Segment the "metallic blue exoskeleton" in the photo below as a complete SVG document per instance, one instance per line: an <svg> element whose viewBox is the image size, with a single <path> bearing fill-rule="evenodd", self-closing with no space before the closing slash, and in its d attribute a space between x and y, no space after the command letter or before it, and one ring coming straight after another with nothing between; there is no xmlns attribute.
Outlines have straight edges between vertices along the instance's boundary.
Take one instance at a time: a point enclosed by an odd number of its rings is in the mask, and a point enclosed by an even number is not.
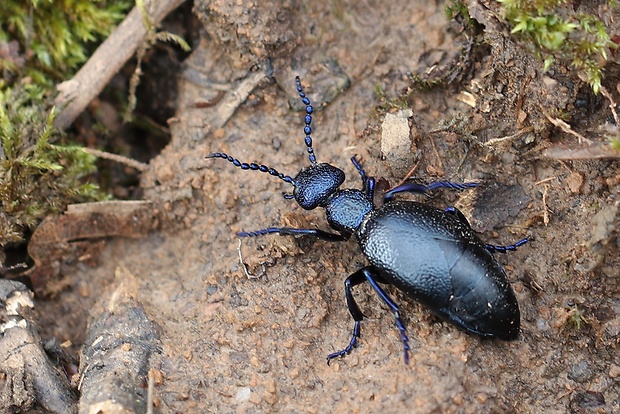
<svg viewBox="0 0 620 414"><path fill-rule="evenodd" d="M345 296L349 310L355 322L351 342L342 350L328 355L328 360L350 353L357 343L360 333L360 323L364 317L353 297L352 287L367 281L393 313L403 342L405 362L407 362L409 346L405 328L398 307L379 284L391 284L423 304L440 317L466 331L483 336L511 340L517 338L520 330L520 315L518 303L502 267L495 259L491 252L514 250L528 241L524 239L511 246L496 246L484 244L471 228L463 214L454 207L441 210L413 201L394 200L394 195L401 192L426 193L439 187L460 190L475 187L476 183L455 183L440 181L425 186L407 182L383 194L383 202L379 207L373 204L375 179L367 176L354 156L351 160L361 175L363 189L339 189L346 177L343 171L329 164L317 162L312 146L311 127L313 109L297 77L297 89L306 107L305 124L305 141L311 165L302 169L294 179L264 165L242 162L224 153L211 153L206 158L223 158L242 169L266 172L294 186L293 194L286 194L285 198L294 198L303 209L310 210L320 207L325 209L328 223L337 233L326 232L318 229L268 228L256 231L238 233L240 237L257 236L275 233L282 235L311 235L327 241L344 241L354 236L370 264L349 276L345 281Z"/></svg>

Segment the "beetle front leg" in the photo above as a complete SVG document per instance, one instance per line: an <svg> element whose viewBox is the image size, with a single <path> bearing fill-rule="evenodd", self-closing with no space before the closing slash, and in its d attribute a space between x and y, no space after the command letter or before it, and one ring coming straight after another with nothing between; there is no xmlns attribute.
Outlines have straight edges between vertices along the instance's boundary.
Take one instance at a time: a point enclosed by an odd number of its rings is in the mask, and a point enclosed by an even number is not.
<svg viewBox="0 0 620 414"><path fill-rule="evenodd" d="M285 227L277 228L279 227L272 227L268 228L249 232L238 232L236 236L243 237L256 237L269 234L290 235L311 235L316 237L319 239L332 242L345 241L349 239L351 235L345 234L332 233L317 229L300 229Z"/></svg>
<svg viewBox="0 0 620 414"><path fill-rule="evenodd" d="M375 186L376 184L375 178L367 176L363 168L359 162L356 158L356 156L351 157L351 161L360 174L362 182L362 190L371 201L374 197Z"/></svg>

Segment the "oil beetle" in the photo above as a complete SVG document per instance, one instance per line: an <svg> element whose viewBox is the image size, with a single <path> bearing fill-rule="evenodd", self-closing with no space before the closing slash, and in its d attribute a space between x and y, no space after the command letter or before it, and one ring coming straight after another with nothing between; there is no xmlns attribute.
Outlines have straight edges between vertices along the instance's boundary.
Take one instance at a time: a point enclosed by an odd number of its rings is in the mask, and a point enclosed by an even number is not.
<svg viewBox="0 0 620 414"><path fill-rule="evenodd" d="M274 176L295 187L292 194L284 194L285 199L294 199L305 211L320 207L325 209L328 223L337 233L313 229L301 229L285 227L272 227L256 231L236 233L241 237L252 237L275 233L282 235L310 235L326 241L346 241L353 235L370 264L350 275L345 281L345 295L348 309L355 322L351 340L345 348L327 356L328 361L349 354L356 345L360 334L360 323L364 317L352 294L352 287L367 281L393 313L403 344L405 362L408 362L409 346L405 326L400 316L399 308L379 284L391 284L421 303L443 319L464 330L485 337L495 337L510 341L518 336L520 328L520 315L518 303L503 268L495 259L491 252L513 250L529 241L524 239L510 246L494 246L483 243L460 211L453 207L442 210L416 202L393 199L397 193L406 192L425 194L437 188L460 190L475 187L476 183L456 183L441 181L426 185L406 183L387 191L380 206L373 205L375 179L367 176L354 156L351 160L361 176L362 189L339 189L346 177L343 171L327 163L317 163L312 145L311 128L313 108L301 85L300 78L296 76L296 88L306 108L304 134L310 164L292 178L264 165L242 162L225 153L211 153L205 158L221 158L244 170L260 171Z"/></svg>

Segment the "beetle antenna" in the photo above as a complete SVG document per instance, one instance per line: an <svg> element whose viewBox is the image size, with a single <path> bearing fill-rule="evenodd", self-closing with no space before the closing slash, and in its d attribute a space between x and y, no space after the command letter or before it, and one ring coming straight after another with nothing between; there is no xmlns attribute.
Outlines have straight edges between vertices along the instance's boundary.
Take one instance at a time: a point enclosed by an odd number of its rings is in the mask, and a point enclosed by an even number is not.
<svg viewBox="0 0 620 414"><path fill-rule="evenodd" d="M261 165L254 163L244 163L233 157L224 153L211 153L206 156L207 159L214 158L220 158L224 159L243 170L249 170L258 171L262 172L267 173L284 181L290 184L296 185L295 184L294 180L289 176L281 173L274 169L261 164Z"/></svg>
<svg viewBox="0 0 620 414"><path fill-rule="evenodd" d="M303 91L303 88L301 84L300 77L296 75L296 84L297 90L302 101L306 106L305 124L304 128L305 138L305 142L310 162L314 165L316 164L316 159L312 145L312 141L311 134L312 130L311 127L313 108L309 99Z"/></svg>

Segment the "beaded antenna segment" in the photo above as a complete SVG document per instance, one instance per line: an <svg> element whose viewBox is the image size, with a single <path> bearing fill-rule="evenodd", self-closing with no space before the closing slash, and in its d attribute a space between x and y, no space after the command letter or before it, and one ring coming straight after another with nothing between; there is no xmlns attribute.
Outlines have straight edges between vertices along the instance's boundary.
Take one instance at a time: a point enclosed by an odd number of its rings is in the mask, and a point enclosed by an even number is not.
<svg viewBox="0 0 620 414"><path fill-rule="evenodd" d="M224 159L231 163L235 166L243 170L249 170L267 173L284 181L290 184L295 185L294 179L287 175L281 173L274 169L261 164L241 162L241 161L227 154L217 152L219 153L211 153L204 157L208 159L215 158L219 158ZM316 165L316 157L312 145L311 128L313 108L309 99L305 94L302 87L300 77L296 75L296 87L300 97L305 106L306 114L304 118L305 123L304 128L305 139L304 140L307 150L309 159L312 165ZM285 198L290 199L294 196L285 193Z"/></svg>
<svg viewBox="0 0 620 414"><path fill-rule="evenodd" d="M211 153L206 156L207 159L214 158L221 158L231 162L234 166L238 167L243 170L249 170L258 171L262 172L267 173L284 181L291 184L295 184L293 179L289 176L281 173L274 169L261 164L261 165L254 163L244 163L233 157L224 153Z"/></svg>
<svg viewBox="0 0 620 414"><path fill-rule="evenodd" d="M308 156L312 165L316 164L316 157L312 145L312 136L311 138L312 129L311 127L313 108L309 99L303 91L303 88L301 84L300 77L298 76L295 78L297 90L302 101L306 106L306 110L304 131L305 135L305 143L307 147Z"/></svg>

